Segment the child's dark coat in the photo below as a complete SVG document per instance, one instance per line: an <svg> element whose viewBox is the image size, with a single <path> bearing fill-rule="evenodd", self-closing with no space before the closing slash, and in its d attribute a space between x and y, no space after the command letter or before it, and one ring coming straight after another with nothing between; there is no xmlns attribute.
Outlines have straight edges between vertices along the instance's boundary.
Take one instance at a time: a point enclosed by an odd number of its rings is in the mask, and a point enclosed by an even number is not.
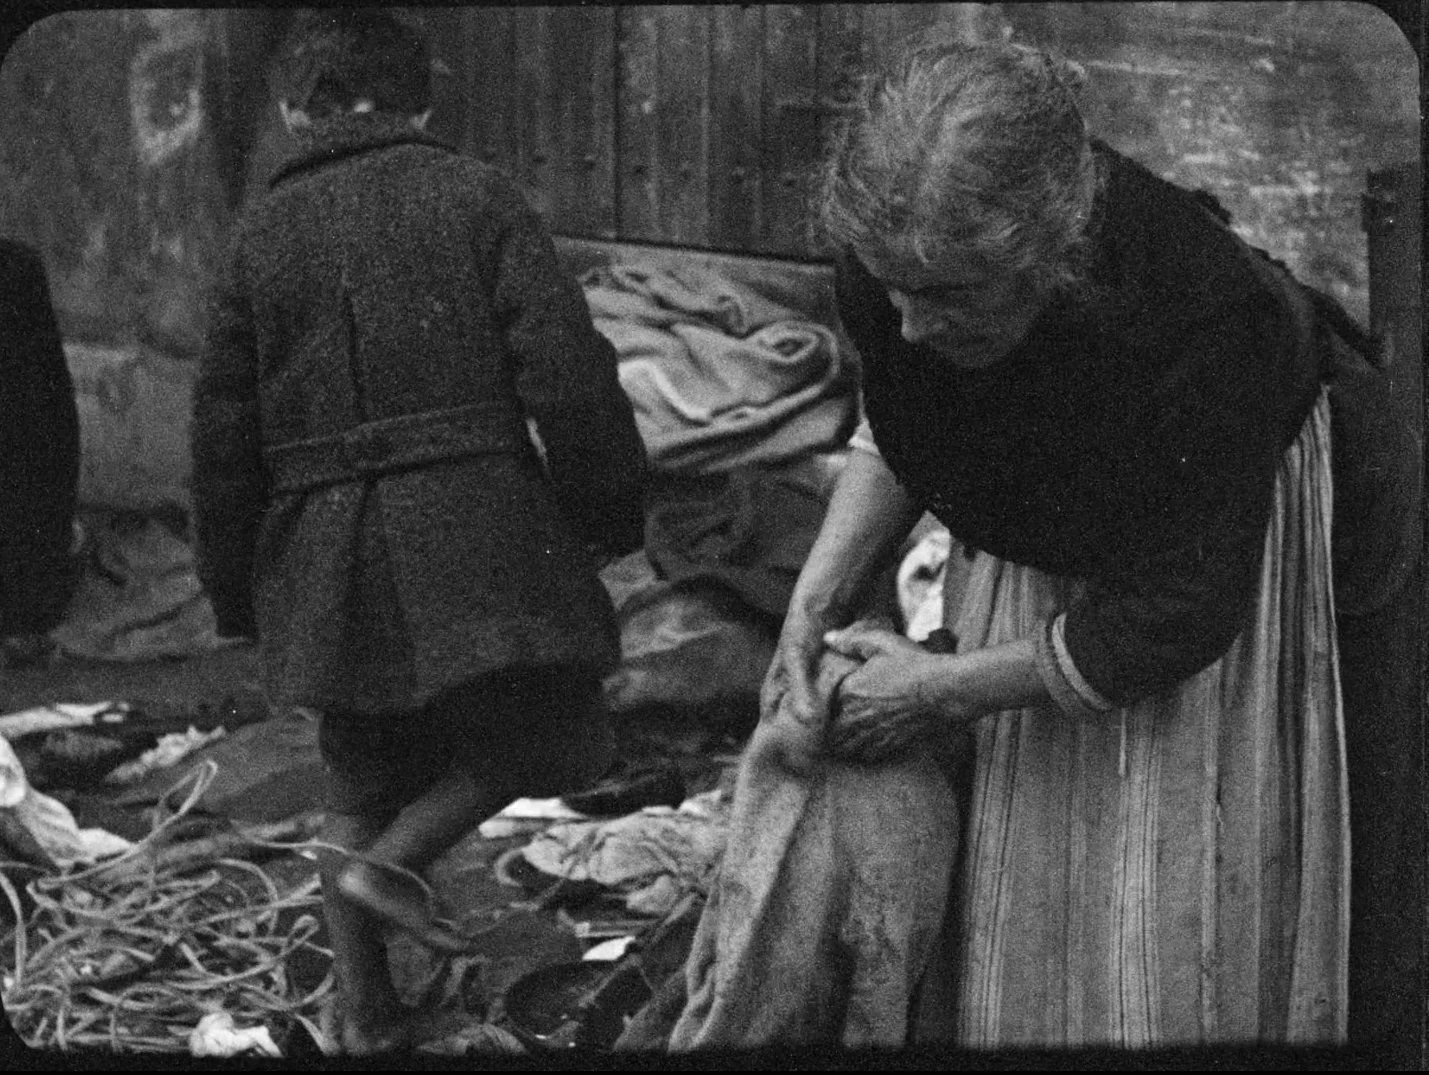
<svg viewBox="0 0 1429 1075"><path fill-rule="evenodd" d="M645 459L610 344L594 330L581 293L559 270L553 246L540 220L500 174L433 141L393 117L366 115L325 122L276 173L269 192L238 220L228 271L219 288L195 399L193 497L201 575L225 634L259 634L271 695L279 702L363 711L415 709L443 689L509 664L581 664L601 673L619 658L614 617L587 543L622 552L640 545ZM384 425L340 444L335 437L363 423L472 406L453 417ZM553 478L545 480L520 424L523 413L537 420Z"/></svg>

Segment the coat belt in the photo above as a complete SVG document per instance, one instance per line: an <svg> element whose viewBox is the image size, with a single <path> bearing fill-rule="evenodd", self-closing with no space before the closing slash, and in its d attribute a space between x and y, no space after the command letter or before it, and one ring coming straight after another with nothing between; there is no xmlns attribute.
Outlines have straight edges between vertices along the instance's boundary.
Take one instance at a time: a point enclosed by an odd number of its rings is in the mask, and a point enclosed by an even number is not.
<svg viewBox="0 0 1429 1075"><path fill-rule="evenodd" d="M334 484L360 481L424 465L485 454L522 452L530 448L528 429L510 404L480 403L450 409L429 411L366 422L337 434L290 442L265 448L264 457L274 492L286 493L306 491Z"/></svg>

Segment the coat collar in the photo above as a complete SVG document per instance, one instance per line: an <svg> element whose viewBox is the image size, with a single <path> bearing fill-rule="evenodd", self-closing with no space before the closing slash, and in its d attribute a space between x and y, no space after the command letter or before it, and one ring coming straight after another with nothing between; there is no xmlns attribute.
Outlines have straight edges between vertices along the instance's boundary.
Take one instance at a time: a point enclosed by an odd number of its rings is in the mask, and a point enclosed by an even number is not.
<svg viewBox="0 0 1429 1075"><path fill-rule="evenodd" d="M452 151L449 144L414 128L406 117L375 112L359 114L349 114L320 121L294 135L297 145L281 162L267 181L270 187L298 172L327 165L364 152L395 145L410 144L428 145Z"/></svg>

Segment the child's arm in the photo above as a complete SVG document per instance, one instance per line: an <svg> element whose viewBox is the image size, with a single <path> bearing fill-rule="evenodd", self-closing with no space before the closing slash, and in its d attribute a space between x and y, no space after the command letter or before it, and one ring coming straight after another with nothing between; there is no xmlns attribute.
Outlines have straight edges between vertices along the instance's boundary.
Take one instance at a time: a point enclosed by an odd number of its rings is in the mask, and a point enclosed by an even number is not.
<svg viewBox="0 0 1429 1075"><path fill-rule="evenodd" d="M256 352L250 308L237 279L235 256L214 293L199 376L195 386L191 429L192 475L192 510L199 578L213 605L220 636L252 636L256 634L251 595L252 560L257 528L267 500L267 476L262 459L257 390Z"/></svg>
<svg viewBox="0 0 1429 1075"><path fill-rule="evenodd" d="M642 547L644 535L643 499L647 477L646 457L629 401L618 381L615 350L593 325L583 294L560 266L553 243L540 218L513 189L501 183L493 193L491 207L502 219L496 249L495 308L517 362L516 389L529 416L536 421L560 503L588 541L615 555Z"/></svg>

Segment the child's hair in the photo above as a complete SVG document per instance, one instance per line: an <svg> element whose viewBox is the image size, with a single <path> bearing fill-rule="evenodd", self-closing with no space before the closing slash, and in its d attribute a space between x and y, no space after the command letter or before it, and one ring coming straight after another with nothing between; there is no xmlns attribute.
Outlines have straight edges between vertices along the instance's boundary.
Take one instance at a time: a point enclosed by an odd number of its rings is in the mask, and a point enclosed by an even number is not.
<svg viewBox="0 0 1429 1075"><path fill-rule="evenodd" d="M431 107L433 60L427 32L413 17L389 8L333 8L300 11L296 14L278 66L276 88L281 99L317 118L349 111L359 100L371 100L376 110L414 116Z"/></svg>

